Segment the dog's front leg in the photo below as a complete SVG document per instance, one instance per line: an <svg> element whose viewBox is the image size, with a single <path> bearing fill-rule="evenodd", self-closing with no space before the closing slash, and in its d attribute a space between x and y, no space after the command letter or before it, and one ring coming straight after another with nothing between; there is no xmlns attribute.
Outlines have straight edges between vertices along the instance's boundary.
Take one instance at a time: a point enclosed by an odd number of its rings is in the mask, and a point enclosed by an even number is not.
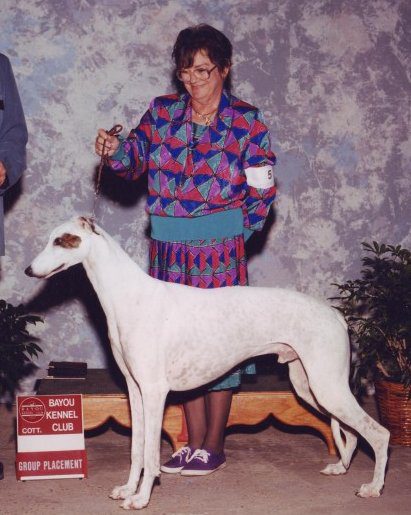
<svg viewBox="0 0 411 515"><path fill-rule="evenodd" d="M131 412L132 430L131 461L131 465L129 477L127 484L115 487L110 495L111 499L126 499L136 492L142 469L143 463L144 435L144 419L142 397L139 387L131 377L126 377L128 388L130 407Z"/></svg>
<svg viewBox="0 0 411 515"><path fill-rule="evenodd" d="M144 416L144 430L145 434L144 441L144 472L142 482L138 493L127 498L121 506L125 509L140 509L146 507L149 501L153 484L156 477L160 475L160 444L161 432L165 401L168 391L164 386L161 387L157 384L149 384L141 388L142 392Z"/></svg>

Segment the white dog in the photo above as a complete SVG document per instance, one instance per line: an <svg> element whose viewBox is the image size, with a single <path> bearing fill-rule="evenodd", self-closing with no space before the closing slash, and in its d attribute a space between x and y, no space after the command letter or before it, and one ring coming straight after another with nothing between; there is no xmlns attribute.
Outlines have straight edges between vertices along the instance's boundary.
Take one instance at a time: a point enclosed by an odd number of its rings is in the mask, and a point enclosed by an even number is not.
<svg viewBox="0 0 411 515"><path fill-rule="evenodd" d="M105 311L113 354L127 382L132 416L132 443L130 475L127 484L114 488L111 494L112 499L125 499L121 507L141 509L148 504L154 480L160 474L160 439L164 406L168 392L194 389L219 377L243 361L255 356L272 353L279 354L279 361L289 363L290 378L298 395L312 406L330 414L333 433L341 458L339 462L327 466L322 472L329 475L344 474L348 468L358 439L353 432L340 426L340 422L362 435L373 448L376 462L372 482L361 486L357 494L362 497L378 497L384 484L389 432L370 417L359 405L350 390L348 382L350 355L347 327L341 315L334 309L306 295L286 289L236 286L209 290L164 282L152 278L142 271L111 237L89 219L81 217L68 222L53 230L47 245L26 270L27 275L44 279L75 264L82 263ZM144 473L139 491L135 494L143 467Z"/></svg>

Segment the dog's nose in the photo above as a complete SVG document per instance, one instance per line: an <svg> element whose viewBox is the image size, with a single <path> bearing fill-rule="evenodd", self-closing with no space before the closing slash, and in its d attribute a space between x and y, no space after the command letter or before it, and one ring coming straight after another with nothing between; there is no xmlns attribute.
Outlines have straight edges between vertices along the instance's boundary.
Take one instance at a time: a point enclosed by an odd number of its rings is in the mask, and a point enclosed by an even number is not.
<svg viewBox="0 0 411 515"><path fill-rule="evenodd" d="M33 277L33 272L31 266L28 266L25 270L24 272L27 276L32 277Z"/></svg>

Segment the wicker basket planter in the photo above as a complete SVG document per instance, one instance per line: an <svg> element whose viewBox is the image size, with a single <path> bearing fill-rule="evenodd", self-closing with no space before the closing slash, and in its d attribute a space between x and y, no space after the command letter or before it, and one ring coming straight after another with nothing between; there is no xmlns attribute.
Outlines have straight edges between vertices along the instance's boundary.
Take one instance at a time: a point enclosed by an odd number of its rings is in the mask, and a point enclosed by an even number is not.
<svg viewBox="0 0 411 515"><path fill-rule="evenodd" d="M411 447L411 402L410 387L406 388L403 384L382 380L375 381L376 392L376 396L381 422L391 433L390 443L393 444L407 446Z"/></svg>

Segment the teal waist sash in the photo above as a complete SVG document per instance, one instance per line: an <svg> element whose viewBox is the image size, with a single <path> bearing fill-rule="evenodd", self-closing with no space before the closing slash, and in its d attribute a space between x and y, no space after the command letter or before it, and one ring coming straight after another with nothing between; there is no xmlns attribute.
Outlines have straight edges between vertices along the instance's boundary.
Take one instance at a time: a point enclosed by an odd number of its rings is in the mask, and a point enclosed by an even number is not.
<svg viewBox="0 0 411 515"><path fill-rule="evenodd" d="M156 240L170 242L177 242L204 239L218 239L240 235L244 233L243 220L243 214L241 208L238 208L192 218L178 217L167 217L151 215L151 237Z"/></svg>

